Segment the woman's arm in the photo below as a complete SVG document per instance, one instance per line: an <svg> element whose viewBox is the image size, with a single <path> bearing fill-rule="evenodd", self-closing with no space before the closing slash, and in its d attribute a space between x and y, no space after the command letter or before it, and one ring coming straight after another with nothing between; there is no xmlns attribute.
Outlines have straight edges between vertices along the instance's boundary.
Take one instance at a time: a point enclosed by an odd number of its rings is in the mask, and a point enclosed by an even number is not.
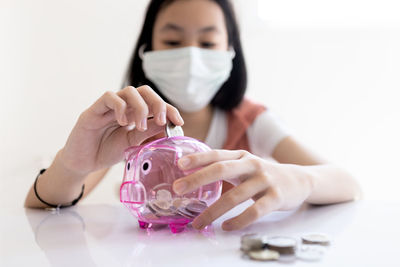
<svg viewBox="0 0 400 267"><path fill-rule="evenodd" d="M129 86L115 93L107 92L102 96L90 107L82 113L70 134L64 147L60 150L51 166L38 178L36 187L38 194L44 201L54 205L70 203L80 195L83 183L85 186L85 194L87 195L104 175L111 166L123 160L124 150L130 146L139 145L145 140L163 131L167 118L176 125L182 125L183 121L177 109L166 103L148 86L143 86L136 88ZM25 207L47 207L37 199L32 187L26 198ZM151 115L154 119L148 120Z"/></svg>
<svg viewBox="0 0 400 267"><path fill-rule="evenodd" d="M361 189L355 178L346 171L332 164L329 164L302 146L291 137L285 137L276 147L272 155L274 159L283 164L294 164L300 166L292 166L295 175L309 177L312 188L311 194L305 201L311 204L327 204L353 200L361 197Z"/></svg>
<svg viewBox="0 0 400 267"><path fill-rule="evenodd" d="M269 161L256 156L246 151L238 150L233 151L227 150L216 150L188 155L180 159L178 163L182 171L204 167L199 170L175 181L173 187L176 194L185 194L193 191L199 187L222 179L230 182L236 186L222 195L214 204L209 207L193 221L193 226L198 229L202 229L231 209L250 198L254 200L254 204L238 215L226 221L222 225L223 230L235 230L245 227L265 215L276 210L286 210L296 208L304 202L319 204L336 203L355 199L360 193L360 189L356 181L348 174L337 167L327 164L302 147L291 138L287 137L279 143L273 154L278 163Z"/></svg>
<svg viewBox="0 0 400 267"><path fill-rule="evenodd" d="M81 192L83 183L86 185L82 199L89 194L92 190L105 176L109 169L107 168L93 172L86 176L77 174L67 170L63 165L59 155L63 151L60 151L49 168L38 178L37 185L37 191L40 197L47 202L55 205L59 204L68 203L77 198ZM25 207L30 208L45 208L48 206L38 200L34 192L33 186L31 186L25 201ZM57 179L53 179L50 177L57 177Z"/></svg>

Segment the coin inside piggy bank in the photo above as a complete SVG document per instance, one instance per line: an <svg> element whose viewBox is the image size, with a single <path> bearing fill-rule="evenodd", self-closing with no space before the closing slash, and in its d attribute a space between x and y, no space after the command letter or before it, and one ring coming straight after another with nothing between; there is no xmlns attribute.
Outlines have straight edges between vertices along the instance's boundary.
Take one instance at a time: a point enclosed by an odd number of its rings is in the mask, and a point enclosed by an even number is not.
<svg viewBox="0 0 400 267"><path fill-rule="evenodd" d="M172 185L174 181L191 173L197 170L183 171L178 167L177 161L183 156L194 153L209 151L210 149L207 145L193 138L181 136L173 136L159 139L141 146L130 147L125 152L125 158L126 160L124 178L120 188L120 200L138 220L140 227L144 229L152 227L156 225L168 225L173 233L181 232L185 227L189 223L197 216L221 196L222 182L220 181L205 185L192 192L182 195L177 195L172 189Z"/></svg>

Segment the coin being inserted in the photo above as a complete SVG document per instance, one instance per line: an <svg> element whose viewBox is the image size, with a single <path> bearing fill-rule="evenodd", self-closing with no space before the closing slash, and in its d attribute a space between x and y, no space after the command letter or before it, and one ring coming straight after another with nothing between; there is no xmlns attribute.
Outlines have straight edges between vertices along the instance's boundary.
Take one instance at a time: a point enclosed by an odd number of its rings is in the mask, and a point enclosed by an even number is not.
<svg viewBox="0 0 400 267"><path fill-rule="evenodd" d="M173 122L167 122L165 126L165 132L167 137L182 136L184 136L184 134L183 130L181 126L177 126L172 123Z"/></svg>

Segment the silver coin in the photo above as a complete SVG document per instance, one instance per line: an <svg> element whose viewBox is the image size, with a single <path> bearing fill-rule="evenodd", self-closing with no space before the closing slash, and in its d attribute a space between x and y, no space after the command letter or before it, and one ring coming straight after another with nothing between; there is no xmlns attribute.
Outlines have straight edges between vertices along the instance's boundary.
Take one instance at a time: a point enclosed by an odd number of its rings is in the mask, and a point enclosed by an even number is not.
<svg viewBox="0 0 400 267"><path fill-rule="evenodd" d="M307 261L317 261L321 260L324 256L326 251L326 248L320 245L302 245L296 252L296 257L302 260Z"/></svg>
<svg viewBox="0 0 400 267"><path fill-rule="evenodd" d="M169 200L161 200L155 199L157 200L153 200L152 203L154 205L159 209L164 210L168 210L172 206L172 202L171 200L167 201Z"/></svg>
<svg viewBox="0 0 400 267"><path fill-rule="evenodd" d="M265 244L266 236L261 235L252 233L250 234L246 234L241 237L241 250L245 252L251 251L254 250L259 250L264 248Z"/></svg>
<svg viewBox="0 0 400 267"><path fill-rule="evenodd" d="M191 201L186 207L187 210L194 214L199 214L203 212L208 206L207 205L204 201L196 200L191 200Z"/></svg>
<svg viewBox="0 0 400 267"><path fill-rule="evenodd" d="M158 201L148 201L147 206L150 211L155 215L158 217L174 216L176 214L174 210L169 208L167 209L162 208L157 205L158 204L160 204L156 202Z"/></svg>
<svg viewBox="0 0 400 267"><path fill-rule="evenodd" d="M295 250L297 243L296 239L290 237L278 236L276 237L272 237L267 239L266 246L267 248L278 252L283 255L293 255L295 252Z"/></svg>
<svg viewBox="0 0 400 267"><path fill-rule="evenodd" d="M178 208L182 206L184 206L186 205L183 205L183 201L185 201L181 198L175 198L174 200L173 198L172 205L173 207L177 209Z"/></svg>
<svg viewBox="0 0 400 267"><path fill-rule="evenodd" d="M156 199L162 201L172 201L172 197L171 193L167 190L163 189L159 190L158 190L156 194Z"/></svg>
<svg viewBox="0 0 400 267"><path fill-rule="evenodd" d="M192 219L196 217L197 215L192 213L189 211L184 207L179 207L176 211L176 213L184 217Z"/></svg>
<svg viewBox="0 0 400 267"><path fill-rule="evenodd" d="M148 209L149 209L151 213L157 217L159 217L157 214L157 210L155 209L151 203L152 202L147 202L146 205Z"/></svg>
<svg viewBox="0 0 400 267"><path fill-rule="evenodd" d="M264 249L265 250L261 250L249 251L247 254L251 259L256 260L263 261L267 261L278 260L280 255L278 252L272 250Z"/></svg>
<svg viewBox="0 0 400 267"><path fill-rule="evenodd" d="M310 234L306 234L301 237L302 239L302 243L305 244L314 244L318 245L329 246L331 242L329 236L325 234L321 233L308 233Z"/></svg>
<svg viewBox="0 0 400 267"><path fill-rule="evenodd" d="M172 123L173 122L167 122L165 128L165 132L167 137L182 136L184 136L184 134L183 130L181 126L177 126Z"/></svg>

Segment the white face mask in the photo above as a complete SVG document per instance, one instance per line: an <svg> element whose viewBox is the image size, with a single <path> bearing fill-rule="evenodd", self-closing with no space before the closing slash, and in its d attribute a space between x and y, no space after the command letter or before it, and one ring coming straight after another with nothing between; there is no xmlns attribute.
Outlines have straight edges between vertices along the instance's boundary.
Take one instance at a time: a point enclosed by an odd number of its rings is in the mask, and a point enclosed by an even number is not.
<svg viewBox="0 0 400 267"><path fill-rule="evenodd" d="M146 77L154 83L162 94L174 105L183 112L193 112L198 111L207 106L225 81L229 78L232 67L233 51L221 51L192 47L188 47L156 51L151 51L142 53L143 46L139 53L143 61L143 69Z"/></svg>

